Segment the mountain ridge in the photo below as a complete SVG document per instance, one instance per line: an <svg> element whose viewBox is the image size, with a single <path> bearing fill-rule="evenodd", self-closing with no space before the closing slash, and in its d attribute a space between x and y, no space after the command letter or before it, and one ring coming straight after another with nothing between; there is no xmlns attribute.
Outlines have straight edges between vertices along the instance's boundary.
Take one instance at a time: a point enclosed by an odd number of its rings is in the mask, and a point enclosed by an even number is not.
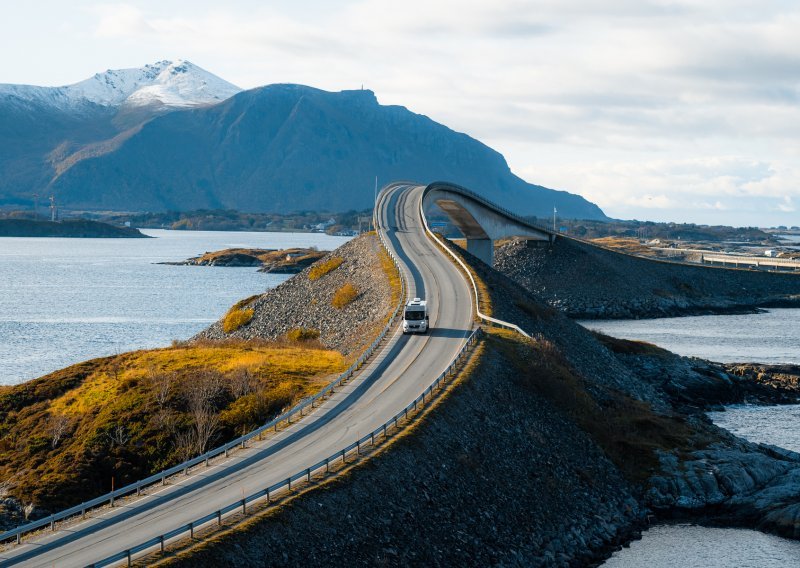
<svg viewBox="0 0 800 568"><path fill-rule="evenodd" d="M296 84L274 84L239 92L215 104L167 105L162 101L138 106L127 104L132 88L138 102L153 94L134 80L124 81L111 106L107 95L81 99L80 113L71 112L33 99L21 106L5 105L0 87L0 204L24 204L34 192L55 194L60 204L73 209L144 211L231 209L258 213L312 210L342 211L367 209L372 205L375 176L382 184L397 179L412 179L425 184L442 178L484 193L490 199L523 215L550 216L554 205L565 218L606 219L600 208L577 195L529 184L512 173L502 155L477 140L398 105L381 105L372 90L331 92ZM150 75L181 74L182 64L149 70Z"/></svg>

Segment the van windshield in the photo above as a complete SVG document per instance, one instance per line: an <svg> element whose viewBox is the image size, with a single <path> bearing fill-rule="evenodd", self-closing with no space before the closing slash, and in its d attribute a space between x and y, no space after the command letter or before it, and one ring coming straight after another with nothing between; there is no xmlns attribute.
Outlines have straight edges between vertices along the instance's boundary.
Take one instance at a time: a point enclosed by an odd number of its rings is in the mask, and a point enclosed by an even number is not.
<svg viewBox="0 0 800 568"><path fill-rule="evenodd" d="M413 321L424 320L424 311L405 311L405 319L408 320Z"/></svg>

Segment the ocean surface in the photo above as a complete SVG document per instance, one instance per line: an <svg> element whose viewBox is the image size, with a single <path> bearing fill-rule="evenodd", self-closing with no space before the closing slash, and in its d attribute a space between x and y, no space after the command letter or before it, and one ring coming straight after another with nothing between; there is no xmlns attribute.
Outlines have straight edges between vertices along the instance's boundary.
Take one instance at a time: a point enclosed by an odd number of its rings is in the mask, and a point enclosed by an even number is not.
<svg viewBox="0 0 800 568"><path fill-rule="evenodd" d="M709 528L690 525L659 525L644 532L641 540L632 542L630 548L617 552L602 565L606 568L786 568L800 566L800 542L745 529Z"/></svg>
<svg viewBox="0 0 800 568"><path fill-rule="evenodd" d="M585 326L613 336L647 341L683 355L691 355L724 362L748 361L770 363L789 362L800 363L800 309L776 309L760 314L690 317L627 321L594 321L580 322ZM754 530L710 528L691 525L659 525L648 530L628 548L615 553L603 566L609 568L629 568L646 566L650 568L725 568L729 567L778 568L800 565L800 542L762 533ZM761 406L737 405L708 415L717 425L752 441L767 443L800 452L800 405L776 406L767 407Z"/></svg>
<svg viewBox="0 0 800 568"><path fill-rule="evenodd" d="M222 232L143 230L154 239L0 238L0 384L16 384L83 360L135 349L169 345L171 340L189 338L222 316L236 300L270 289L283 281L289 276L260 273L254 268L198 267L159 265L155 262L178 261L210 251L239 246L264 248L317 247L321 250L333 250L349 239L312 233Z"/></svg>
<svg viewBox="0 0 800 568"><path fill-rule="evenodd" d="M615 337L646 341L682 355L699 357L719 362L800 363L800 309L788 309L771 309L764 313L739 315L699 316L652 319L630 320L580 321L583 326Z"/></svg>

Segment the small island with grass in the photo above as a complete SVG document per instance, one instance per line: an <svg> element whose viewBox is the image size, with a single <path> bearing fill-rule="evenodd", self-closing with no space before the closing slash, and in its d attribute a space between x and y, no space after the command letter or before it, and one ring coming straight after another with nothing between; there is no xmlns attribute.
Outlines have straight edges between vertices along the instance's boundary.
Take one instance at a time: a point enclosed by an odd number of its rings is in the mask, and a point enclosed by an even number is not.
<svg viewBox="0 0 800 568"><path fill-rule="evenodd" d="M115 225L101 222L83 219L70 219L57 222L38 219L14 218L0 219L0 237L58 237L81 238L150 238L135 228Z"/></svg>
<svg viewBox="0 0 800 568"><path fill-rule="evenodd" d="M292 274L300 272L327 254L327 251L320 251L313 248L268 249L246 248L232 248L213 252L207 252L199 256L179 262L167 262L162 264L194 266L254 267L260 267L260 271L277 273Z"/></svg>

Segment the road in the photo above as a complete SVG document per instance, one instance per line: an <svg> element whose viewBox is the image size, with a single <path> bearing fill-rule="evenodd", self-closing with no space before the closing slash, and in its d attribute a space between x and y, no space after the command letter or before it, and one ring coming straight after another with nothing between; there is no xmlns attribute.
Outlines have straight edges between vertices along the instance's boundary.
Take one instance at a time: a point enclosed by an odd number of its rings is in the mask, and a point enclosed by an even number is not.
<svg viewBox="0 0 800 568"><path fill-rule="evenodd" d="M383 348L358 375L313 413L267 440L240 451L228 459L141 498L59 531L29 540L0 554L0 566L87 566L221 508L252 492L271 485L323 459L385 422L418 396L447 367L473 328L473 310L470 291L464 278L452 263L425 235L419 216L423 187L396 183L384 189L378 204L379 228L387 238L407 278L409 296L427 298L432 328L428 335L404 336L397 327Z"/></svg>

